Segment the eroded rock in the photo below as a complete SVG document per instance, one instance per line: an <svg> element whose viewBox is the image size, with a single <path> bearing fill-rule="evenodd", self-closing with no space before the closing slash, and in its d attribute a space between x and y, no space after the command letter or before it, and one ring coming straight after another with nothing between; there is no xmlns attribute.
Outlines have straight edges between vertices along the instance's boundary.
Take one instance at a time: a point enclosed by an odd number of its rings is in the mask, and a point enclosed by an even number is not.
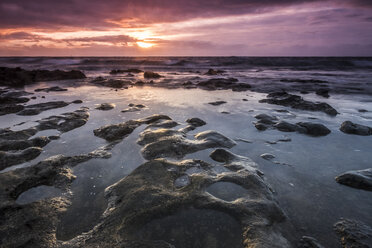
<svg viewBox="0 0 372 248"><path fill-rule="evenodd" d="M144 78L148 79L152 78L150 79L157 79L163 77L159 74L154 72L149 71L145 71L144 74Z"/></svg>
<svg viewBox="0 0 372 248"><path fill-rule="evenodd" d="M100 77L98 77L96 78L90 82L90 83L106 87L115 88L119 89L120 88L128 88L131 84L132 86L132 82L128 80L112 79L107 79Z"/></svg>
<svg viewBox="0 0 372 248"><path fill-rule="evenodd" d="M103 103L101 104L95 108L99 110L103 110L105 111L110 110L114 108L115 108L116 105L112 103Z"/></svg>
<svg viewBox="0 0 372 248"><path fill-rule="evenodd" d="M123 69L125 70L118 69L114 69L110 71L110 74L115 74L130 73L139 73L143 72L143 71L139 69L132 68L130 69Z"/></svg>
<svg viewBox="0 0 372 248"><path fill-rule="evenodd" d="M346 121L344 122L343 122L340 128L341 131L348 134L352 134L366 136L372 135L372 128L370 127L358 124L356 124L350 121Z"/></svg>
<svg viewBox="0 0 372 248"><path fill-rule="evenodd" d="M122 139L131 133L138 127L143 124L150 124L159 120L171 120L170 117L163 115L153 115L146 118L135 120L131 120L122 123L103 126L99 128L94 130L94 135L107 140L108 141L120 140Z"/></svg>
<svg viewBox="0 0 372 248"><path fill-rule="evenodd" d="M333 107L326 103L322 102L318 102L316 103L304 100L302 97L284 92L274 92L276 93L272 93L268 94L266 99L263 99L258 102L285 106L294 108L295 109L305 110L310 111L320 111L332 116L336 116L338 113Z"/></svg>
<svg viewBox="0 0 372 248"><path fill-rule="evenodd" d="M40 88L33 90L36 92L45 92L49 93L51 91L56 92L67 91L67 89L59 87L60 86L52 86L54 87Z"/></svg>
<svg viewBox="0 0 372 248"><path fill-rule="evenodd" d="M8 167L28 161L33 159L40 155L42 151L42 149L38 147L30 147L18 152L9 152L0 151L0 170L2 170Z"/></svg>
<svg viewBox="0 0 372 248"><path fill-rule="evenodd" d="M347 248L355 248L353 247L367 248L372 246L372 228L361 222L353 220L345 219L341 219L339 222L335 223L334 228L340 239L342 247Z"/></svg>
<svg viewBox="0 0 372 248"><path fill-rule="evenodd" d="M47 70L34 70L30 71L19 68L20 67L14 68L0 67L0 85L12 86L15 87L42 81L68 80L71 79L83 79L87 77L80 71L75 70L67 71L55 70L51 71Z"/></svg>
<svg viewBox="0 0 372 248"><path fill-rule="evenodd" d="M338 183L346 185L352 187L365 190L372 191L372 168L367 169L363 170L349 171L344 173L336 177L335 179Z"/></svg>

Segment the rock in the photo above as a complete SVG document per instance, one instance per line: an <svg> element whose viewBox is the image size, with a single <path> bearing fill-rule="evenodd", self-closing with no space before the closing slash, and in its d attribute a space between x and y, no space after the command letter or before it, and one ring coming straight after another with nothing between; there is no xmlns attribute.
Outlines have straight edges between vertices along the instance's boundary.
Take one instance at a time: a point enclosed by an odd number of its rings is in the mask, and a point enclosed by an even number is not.
<svg viewBox="0 0 372 248"><path fill-rule="evenodd" d="M131 85L132 85L132 82L128 80L110 79L105 79L101 77L98 77L90 82L90 83L106 87L115 88L126 88Z"/></svg>
<svg viewBox="0 0 372 248"><path fill-rule="evenodd" d="M71 79L83 79L87 77L80 71L75 70L69 71L53 70L55 71L41 70L35 70L29 71L19 68L20 67L14 68L0 67L0 85L11 86L15 87L42 81L68 80Z"/></svg>
<svg viewBox="0 0 372 248"><path fill-rule="evenodd" d="M207 124L206 122L199 118L193 117L195 118L190 118L186 120L187 124L188 122L189 124L194 126L197 127L203 126Z"/></svg>
<svg viewBox="0 0 372 248"><path fill-rule="evenodd" d="M60 247L61 243L56 240L56 230L62 214L70 204L71 193L69 189L70 184L75 178L71 168L80 163L85 162L93 158L99 158L89 154L84 154L70 157L59 155L51 157L31 166L0 173L0 220L0 234L0 238L1 246L8 247ZM61 196L32 202L22 205L17 204L17 200L22 193L42 185L45 186L52 186L65 192Z"/></svg>
<svg viewBox="0 0 372 248"><path fill-rule="evenodd" d="M127 108L121 111L122 112L134 112L139 111L147 106L143 105L144 104L135 104L131 103L127 105L130 107L128 108Z"/></svg>
<svg viewBox="0 0 372 248"><path fill-rule="evenodd" d="M268 153L263 153L265 154L261 154L260 157L266 160L271 160L275 158L275 155Z"/></svg>
<svg viewBox="0 0 372 248"><path fill-rule="evenodd" d="M69 103L62 101L53 101L51 102L41 103L29 105L25 106L23 110L17 113L17 115L29 116L30 115L37 115L44 111L52 109L61 108L69 105Z"/></svg>
<svg viewBox="0 0 372 248"><path fill-rule="evenodd" d="M138 144L144 146L144 145L152 143L160 139L161 138L168 137L176 135L185 136L184 133L181 132L176 130L168 129L158 129L154 130L150 130L152 131L147 130L139 134L139 138L137 141Z"/></svg>
<svg viewBox="0 0 372 248"><path fill-rule="evenodd" d="M270 116L266 114L258 114L260 115L256 115L254 118L258 119L261 122L259 123L268 124L273 124L278 120L277 117L273 116Z"/></svg>
<svg viewBox="0 0 372 248"><path fill-rule="evenodd" d="M368 110L364 109L358 109L358 112L363 113L370 112Z"/></svg>
<svg viewBox="0 0 372 248"><path fill-rule="evenodd" d="M180 124L172 120L159 120L157 121L156 121L148 125L147 128L172 128Z"/></svg>
<svg viewBox="0 0 372 248"><path fill-rule="evenodd" d="M359 247L362 248L367 248L372 246L372 228L361 222L356 221L347 219L341 219L339 222L335 223L334 228L335 231L340 238L341 243L342 247L349 248Z"/></svg>
<svg viewBox="0 0 372 248"><path fill-rule="evenodd" d="M300 248L324 248L315 238L306 236L303 236L300 241L297 247Z"/></svg>
<svg viewBox="0 0 372 248"><path fill-rule="evenodd" d="M132 68L130 69L121 70L119 69L115 69L110 71L110 74L114 74L129 73L140 73L144 71L138 69Z"/></svg>
<svg viewBox="0 0 372 248"><path fill-rule="evenodd" d="M159 74L154 72L149 71L145 71L144 74L144 78L149 79L149 78L156 79L163 77Z"/></svg>
<svg viewBox="0 0 372 248"><path fill-rule="evenodd" d="M226 101L216 101L214 102L209 102L208 104L215 106L221 105L227 103Z"/></svg>
<svg viewBox="0 0 372 248"><path fill-rule="evenodd" d="M207 75L216 75L224 73L224 71L223 70L219 70L209 69L207 73L204 74Z"/></svg>
<svg viewBox="0 0 372 248"><path fill-rule="evenodd" d="M328 129L328 128L321 124L308 122L298 122L297 125L306 129L305 134L313 136L325 136L332 132Z"/></svg>
<svg viewBox="0 0 372 248"><path fill-rule="evenodd" d="M196 84L197 87L208 90L214 90L231 89L234 91L245 91L250 89L252 87L248 84L242 83L238 83L237 84L238 80L234 78L214 78L206 81L203 81Z"/></svg>
<svg viewBox="0 0 372 248"><path fill-rule="evenodd" d="M36 92L47 92L47 93L51 91L58 92L63 91L67 91L67 89L63 88L58 87L60 86L54 86L52 87L44 88L40 88L33 90Z"/></svg>
<svg viewBox="0 0 372 248"><path fill-rule="evenodd" d="M80 104L84 102L81 100L75 100L71 102L74 104Z"/></svg>
<svg viewBox="0 0 372 248"><path fill-rule="evenodd" d="M107 141L111 141L120 140L122 139L131 133L138 127L143 124L150 124L159 120L171 120L170 117L163 115L153 115L151 116L146 118L135 120L129 120L129 121L117 124L106 125L94 130L94 135L107 140Z"/></svg>
<svg viewBox="0 0 372 248"><path fill-rule="evenodd" d="M174 133L171 137L167 132L165 137L158 136L156 141L151 143L145 144L141 151L144 158L149 160L161 157L180 158L184 157L187 154L210 148L221 147L231 148L237 144L232 140L215 131L205 131L195 135L195 140L190 140L184 137L183 133Z"/></svg>
<svg viewBox="0 0 372 248"><path fill-rule="evenodd" d="M304 100L302 97L295 95L289 94L286 92L274 92L276 93L271 93L267 95L267 99L263 99L258 102L262 103L266 103L285 106L295 108L293 109L298 109L312 111L320 111L332 116L336 116L338 113L335 109L328 104L323 102L317 103L312 102Z"/></svg>
<svg viewBox="0 0 372 248"><path fill-rule="evenodd" d="M38 147L30 147L20 152L8 152L0 151L0 170L2 170L13 165L19 164L33 159L40 155L42 151L42 149Z"/></svg>
<svg viewBox="0 0 372 248"><path fill-rule="evenodd" d="M249 100L245 98L243 99L241 100L243 101L247 101Z"/></svg>
<svg viewBox="0 0 372 248"><path fill-rule="evenodd" d="M116 105L111 103L103 103L101 104L97 107L95 108L99 110L103 110L105 111L113 109Z"/></svg>
<svg viewBox="0 0 372 248"><path fill-rule="evenodd" d="M294 132L299 131L301 133L305 133L305 130L300 128L298 125L289 123L285 121L280 121L273 125L273 127L280 131L285 132Z"/></svg>
<svg viewBox="0 0 372 248"><path fill-rule="evenodd" d="M300 122L296 124L289 123L285 121L281 121L277 119L277 117L264 114L259 114L254 117L259 121L253 123L258 130L263 131L269 128L273 128L285 132L297 132L305 134L316 137L319 136L326 136L331 132L328 128L321 124L308 122Z"/></svg>
<svg viewBox="0 0 372 248"><path fill-rule="evenodd" d="M314 92L318 95L322 96L326 98L327 98L331 97L329 95L329 90L327 89L319 89Z"/></svg>
<svg viewBox="0 0 372 248"><path fill-rule="evenodd" d="M270 188L259 173L243 160L239 160L240 156L230 154L235 159L229 160L223 166L232 169L225 173L218 173L214 171L215 166L200 160L186 160L178 162L172 162L162 159L157 159L144 163L123 179L106 189L106 197L108 201L108 207L99 224L90 231L64 243L66 247L77 247L81 246L92 247L104 246L117 247L214 247L218 248L227 247L239 248L244 247L263 247L284 248L291 247L290 243L282 236L280 224L285 221L285 216L277 204ZM212 196L204 190L205 188L218 182L228 182L239 185L248 192L248 196L243 196L237 201L225 201ZM204 172L187 175L186 171L192 168L196 168ZM242 168L250 168L248 169L234 170L233 163L240 163ZM182 187L175 187L180 182ZM164 246L159 246L162 241ZM146 242L146 246L140 242Z"/></svg>
<svg viewBox="0 0 372 248"><path fill-rule="evenodd" d="M340 128L341 131L348 134L352 134L366 136L372 135L372 128L367 126L362 125L353 123L350 121L346 121L344 122L343 122Z"/></svg>
<svg viewBox="0 0 372 248"><path fill-rule="evenodd" d="M33 127L34 128L30 128L18 131L13 131L8 128L2 129L0 129L0 139L3 140L26 140L33 136L38 132L37 128Z"/></svg>
<svg viewBox="0 0 372 248"><path fill-rule="evenodd" d="M64 113L60 115L56 116L51 116L38 121L36 122L40 123L36 127L36 129L41 131L42 130L55 129L61 132L67 132L82 126L85 125L88 120L90 115L87 108L83 107L73 112Z"/></svg>
<svg viewBox="0 0 372 248"><path fill-rule="evenodd" d="M344 173L336 177L335 179L338 183L346 185L352 187L365 190L372 191L372 168L367 169L363 170L349 171Z"/></svg>
<svg viewBox="0 0 372 248"><path fill-rule="evenodd" d="M0 139L0 151L23 150L30 147L43 147L49 143L50 141L51 140L47 137L43 136L39 137L38 137L28 140L4 140Z"/></svg>
<svg viewBox="0 0 372 248"><path fill-rule="evenodd" d="M13 104L7 104L3 105L0 105L0 116L8 114L16 113L21 111L25 108L24 107L23 105Z"/></svg>

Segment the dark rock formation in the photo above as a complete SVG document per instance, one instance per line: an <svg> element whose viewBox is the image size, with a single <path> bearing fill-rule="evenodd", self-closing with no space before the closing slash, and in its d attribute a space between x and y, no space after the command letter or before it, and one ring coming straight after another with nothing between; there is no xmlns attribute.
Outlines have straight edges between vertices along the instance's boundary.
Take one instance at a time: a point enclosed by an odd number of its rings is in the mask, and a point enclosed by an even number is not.
<svg viewBox="0 0 372 248"><path fill-rule="evenodd" d="M131 84L132 86L132 82L128 80L111 79L107 79L100 77L98 77L91 81L90 83L106 87L115 88L128 88Z"/></svg>
<svg viewBox="0 0 372 248"><path fill-rule="evenodd" d="M328 104L323 102L317 103L312 102L304 100L302 97L284 92L274 92L276 93L272 93L268 94L266 99L263 99L258 102L285 106L294 108L295 109L305 110L312 111L320 111L332 116L336 116L338 113L335 109Z"/></svg>
<svg viewBox="0 0 372 248"><path fill-rule="evenodd" d="M344 173L336 177L335 179L338 183L346 185L352 187L365 190L372 191L372 168L367 169L363 170L349 171Z"/></svg>
<svg viewBox="0 0 372 248"><path fill-rule="evenodd" d="M132 103L128 104L129 107L121 111L122 112L133 112L142 111L140 110L146 107L146 106L142 104L135 104Z"/></svg>
<svg viewBox="0 0 372 248"><path fill-rule="evenodd" d="M163 77L159 74L154 72L149 71L145 71L147 72L144 72L144 78L149 79L157 79Z"/></svg>
<svg viewBox="0 0 372 248"><path fill-rule="evenodd" d="M34 70L30 71L19 68L14 68L0 67L0 85L3 85L17 87L36 82L45 81L65 80L74 79L82 79L87 77L80 71L75 70L69 71L53 70L55 71L41 70Z"/></svg>
<svg viewBox="0 0 372 248"><path fill-rule="evenodd" d="M195 117L194 118L190 118L186 120L186 122L193 126L198 127L206 125L206 122L199 118Z"/></svg>
<svg viewBox="0 0 372 248"><path fill-rule="evenodd" d="M215 106L221 105L227 103L226 101L216 101L214 102L209 102L208 104Z"/></svg>
<svg viewBox="0 0 372 248"><path fill-rule="evenodd" d="M9 152L0 151L0 170L2 170L8 167L28 161L33 159L40 155L42 151L42 149L38 147L30 147L18 152L13 152L7 151Z"/></svg>
<svg viewBox="0 0 372 248"><path fill-rule="evenodd" d="M344 122L343 122L340 128L341 131L348 134L352 134L366 136L372 135L372 128L367 126L362 125L353 123L350 121L346 121Z"/></svg>
<svg viewBox="0 0 372 248"><path fill-rule="evenodd" d="M103 110L105 111L110 110L114 108L115 108L115 104L109 103L103 103L101 104L95 108L99 110Z"/></svg>
<svg viewBox="0 0 372 248"><path fill-rule="evenodd" d="M318 95L322 96L326 98L327 98L331 97L329 95L329 89L319 89L314 92Z"/></svg>
<svg viewBox="0 0 372 248"><path fill-rule="evenodd" d="M48 110L52 109L61 108L69 105L69 103L62 101L51 101L53 102L37 103L39 104L26 105L23 110L17 113L17 115L22 115L26 116L31 115L37 115L42 112Z"/></svg>
<svg viewBox="0 0 372 248"><path fill-rule="evenodd" d="M191 140L184 137L184 133L179 131L178 133L173 133L170 137L169 132L164 132L162 133L154 131L157 132L153 136L157 135L157 140L151 143L144 144L143 150L141 150L143 157L149 160L161 157L178 158L183 158L187 154L210 148L221 147L230 148L236 145L234 141L215 131L206 131L199 133L195 135L195 140Z"/></svg>
<svg viewBox="0 0 372 248"><path fill-rule="evenodd" d="M372 247L372 228L361 222L356 221L347 219L341 219L339 222L335 223L334 228L340 239L343 248L367 248Z"/></svg>
<svg viewBox="0 0 372 248"><path fill-rule="evenodd" d="M111 141L120 140L122 139L131 133L138 127L143 124L150 124L159 120L171 120L170 117L163 115L153 115L146 118L135 120L131 120L122 123L103 126L99 128L94 130L94 135L107 140L107 141Z"/></svg>
<svg viewBox="0 0 372 248"><path fill-rule="evenodd" d="M205 75L216 75L224 73L226 71L220 70L209 69L208 72L205 73Z"/></svg>
<svg viewBox="0 0 372 248"><path fill-rule="evenodd" d="M58 92L63 91L67 91L67 89L59 87L60 86L55 86L51 87L45 88L40 88L33 90L36 92L47 92L47 93L51 91Z"/></svg>
<svg viewBox="0 0 372 248"><path fill-rule="evenodd" d="M331 132L328 128L321 124L308 122L299 122L295 124L290 123L285 121L280 121L277 117L264 114L259 114L254 117L259 120L253 123L257 130L263 131L269 128L273 128L283 132L297 132L305 134L316 137L319 136L326 136Z"/></svg>
<svg viewBox="0 0 372 248"><path fill-rule="evenodd" d="M172 162L162 159L153 160L143 164L122 180L106 189L106 194L109 204L100 224L90 231L63 243L64 247L78 247L82 246L91 247L155 247L214 247L218 248L227 247L264 247L283 248L290 247L289 242L282 236L279 224L285 221L285 216L278 206L270 189L262 177L262 173L256 169L257 165L248 158L241 157L224 150L220 150L210 154L212 158L217 157L223 164L225 174L215 171L215 166L199 160L187 160L179 162ZM229 202L210 195L204 188L222 182L228 182L240 187L246 191L246 195L242 195L238 200ZM179 184L181 177L184 183Z"/></svg>
<svg viewBox="0 0 372 248"><path fill-rule="evenodd" d="M114 74L129 73L139 73L143 72L142 70L133 68L131 69L127 69L123 70L119 69L114 69L110 71L110 74Z"/></svg>
<svg viewBox="0 0 372 248"><path fill-rule="evenodd" d="M197 83L196 86L203 89L210 90L216 90L231 89L234 91L245 91L250 89L252 87L248 84L242 83L238 83L238 80L234 78L213 78L215 79L211 79Z"/></svg>

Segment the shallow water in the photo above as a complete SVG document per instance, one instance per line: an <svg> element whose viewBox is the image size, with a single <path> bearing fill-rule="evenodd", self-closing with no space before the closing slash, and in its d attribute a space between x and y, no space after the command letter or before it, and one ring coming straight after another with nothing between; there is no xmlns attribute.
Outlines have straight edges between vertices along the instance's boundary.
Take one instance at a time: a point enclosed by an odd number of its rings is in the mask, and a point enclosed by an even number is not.
<svg viewBox="0 0 372 248"><path fill-rule="evenodd" d="M181 124L179 128L186 126L185 119L197 116L208 123L189 133L188 137L205 130L216 130L233 139L246 139L253 143L237 141L237 145L230 150L236 154L249 157L256 162L275 192L278 203L283 209L298 233L293 235L299 238L304 235L314 237L326 247L338 247L338 242L333 230L333 224L343 217L362 221L372 227L372 198L370 192L337 184L334 177L346 171L370 168L372 159L372 137L343 134L339 129L342 122L348 120L365 125L372 126L372 102L369 95L331 94L331 98L326 99L311 93L302 96L307 100L327 102L341 113L334 118L323 113L298 110L257 102L267 94L254 92L233 92L228 90L208 91L197 89L172 89L153 87L136 87L117 91L85 84L86 80L73 82L61 82L41 83L25 87L26 91L32 92L37 88L56 85L69 89L65 92L35 93L37 100L30 100L29 104L54 100L72 101L78 99L83 100L83 104L72 104L67 107L45 111L35 116L19 116L12 114L0 117L1 128L10 127L14 130L20 130L35 125L38 119L75 110L82 106L90 107L90 117L88 122L83 126L61 135L60 139L54 140L44 147L42 154L35 159L26 163L8 168L4 171L32 165L55 154L74 155L90 152L106 144L106 141L93 135L93 129L106 125L144 117L154 114L165 114ZM145 161L140 153L141 147L136 142L139 133L143 131L144 127L140 127L113 148L111 159L97 159L82 163L72 169L77 178L71 185L72 197L72 204L62 218L57 231L57 239L67 240L89 230L97 223L107 204L104 197L104 189L127 175ZM303 121L309 121L325 124L332 132L328 136L315 138L296 133L285 133L275 130L259 131L253 126L254 116L261 113L265 113L293 123ZM368 73L342 72L324 75L317 76L326 79L340 77L345 81L358 78L362 82ZM244 194L234 187L225 190L222 195L214 190L208 192L221 199L231 201ZM213 164L218 164L208 157L213 148L184 156L185 158L200 159ZM47 197L48 193L41 193L36 189L27 191L27 203ZM121 113L130 103L147 105L147 107L138 112ZM95 110L96 105L105 102L117 104L113 110L105 111ZM276 164L259 157L264 153L272 153L281 164ZM291 72L293 77L302 75L321 73L314 71ZM208 102L222 100L228 103L218 106L211 106ZM280 142L268 145L267 141L274 141L289 137L291 142ZM54 131L43 131L35 136L60 134ZM255 77L266 78L272 72L268 71ZM165 222L172 223L174 217L169 217ZM367 109L367 113L360 113L358 109ZM291 113L276 112L285 109ZM186 173L198 173L198 171L189 171ZM245 72L246 76L254 72ZM223 110L231 114L222 114ZM284 73L276 70L276 74ZM189 216L187 212L182 218Z"/></svg>

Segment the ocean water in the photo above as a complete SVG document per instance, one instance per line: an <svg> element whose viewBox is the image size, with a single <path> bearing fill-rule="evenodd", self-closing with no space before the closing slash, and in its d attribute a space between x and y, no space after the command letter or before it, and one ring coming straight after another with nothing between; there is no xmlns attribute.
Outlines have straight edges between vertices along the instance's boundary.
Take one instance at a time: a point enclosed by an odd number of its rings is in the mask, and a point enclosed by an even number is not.
<svg viewBox="0 0 372 248"><path fill-rule="evenodd" d="M294 241L305 235L314 237L326 247L340 247L332 225L341 218L356 219L372 227L372 198L370 192L337 184L334 178L345 171L372 168L372 136L347 135L339 131L340 124L346 120L372 127L372 58L346 58L212 57L158 57L76 58L29 57L25 58L0 58L0 66L17 67L28 69L80 69L87 75L88 79L37 83L23 88L38 97L27 104L57 100L69 101L83 99L83 104L45 111L38 115L25 117L12 114L0 117L0 128L10 127L14 130L19 130L32 126L41 118L76 110L83 105L90 108L90 118L86 125L61 135L60 139L48 144L41 155L34 160L8 168L8 170L31 165L56 154L75 155L89 152L107 143L94 135L92 130L106 124L112 124L156 114L165 114L185 126L185 119L193 117L203 118L208 124L189 133L190 137L194 134L206 130L216 130L233 139L247 139L252 143L239 142L230 150L236 154L249 157L256 162L275 192L277 201L286 214L294 232L289 234ZM78 165L73 170L77 177L71 188L73 193L72 204L62 218L57 231L57 239L67 240L92 229L107 206L103 195L104 189L129 174L145 161L140 153L141 147L135 143L142 128L138 128L114 148L110 159L96 159ZM291 122L308 121L325 124L332 132L326 137L312 137L296 133L285 133L275 130L259 131L253 126L254 116L263 113ZM327 102L341 114L331 117L323 113L298 110L257 102L269 92L283 89L301 95L307 100ZM154 86L133 87L116 91L112 89L99 87L88 83L96 77L121 78L133 81L143 80L143 73L130 76L124 74L110 75L111 69L135 68L154 71L165 77L155 80ZM225 78L236 77L240 82L252 84L252 91L234 92L230 90L207 91L200 89L185 89L178 86L187 81L199 81L212 78ZM213 148L188 155L184 158L200 159L216 164L208 157ZM143 104L148 107L139 112L127 113L120 112L130 103ZM35 190L22 197L29 201L41 199L40 194L52 195L44 190ZM69 89L64 92L34 92L36 88L58 86ZM115 103L116 107L109 111L95 110L96 105L104 102ZM264 153L272 153L281 164L275 164L260 157ZM314 91L321 88L330 89L330 97L326 98L316 95ZM211 68L225 71L221 75L209 76L204 73ZM208 102L222 100L228 103L218 106L211 106ZM291 142L267 143L289 137ZM287 114L277 110L288 110ZM363 108L368 112L358 112ZM235 196L227 196L223 196L229 199Z"/></svg>

